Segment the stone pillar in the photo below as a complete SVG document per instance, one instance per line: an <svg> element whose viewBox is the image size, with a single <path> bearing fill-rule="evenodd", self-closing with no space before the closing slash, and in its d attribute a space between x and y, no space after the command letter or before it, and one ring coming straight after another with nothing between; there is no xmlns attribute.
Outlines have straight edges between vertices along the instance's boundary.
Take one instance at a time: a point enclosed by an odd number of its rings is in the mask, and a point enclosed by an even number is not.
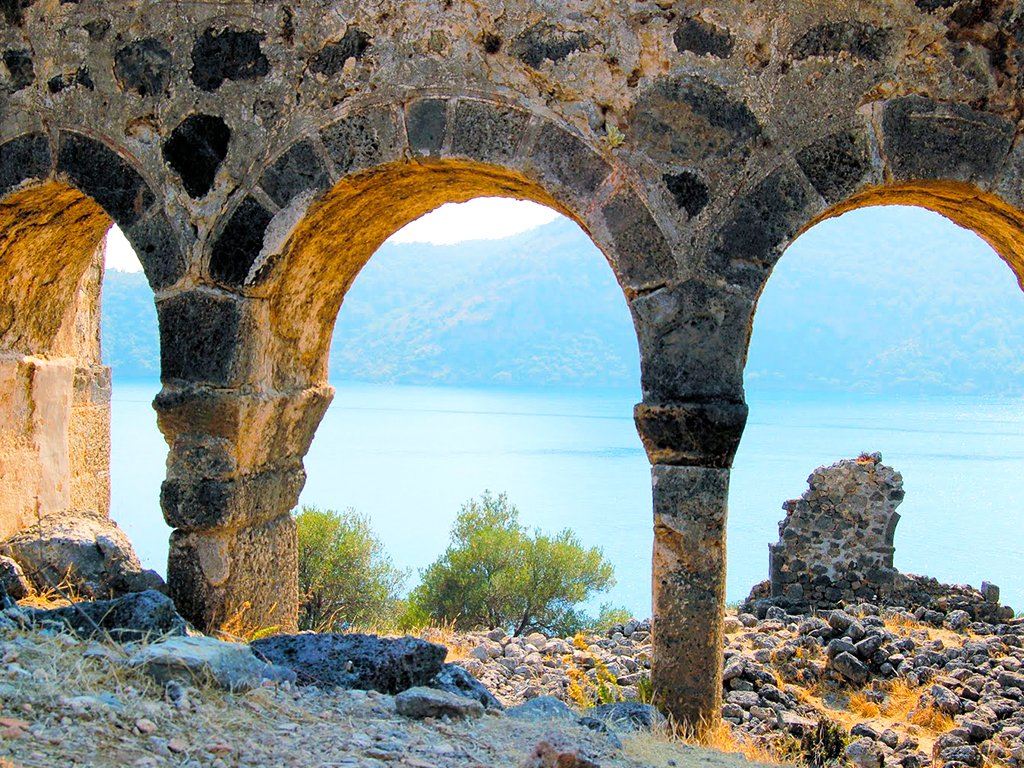
<svg viewBox="0 0 1024 768"><path fill-rule="evenodd" d="M155 402L163 432L171 446L167 480L162 485L161 502L167 523L176 529L171 536L168 570L170 593L181 614L198 626L211 630L230 622L237 629L250 630L274 627L281 631L297 630L298 570L295 525L290 515L305 481L302 459L334 391L326 386L289 393L261 394L203 387L176 389L166 386Z"/></svg>
<svg viewBox="0 0 1024 768"><path fill-rule="evenodd" d="M723 634L726 564L725 533L729 469L659 465L652 469L654 512L653 593L654 613L652 683L658 697L678 721L697 731L716 724L721 713Z"/></svg>
<svg viewBox="0 0 1024 768"><path fill-rule="evenodd" d="M652 464L654 523L653 578L653 638L652 683L657 697L679 723L699 734L719 723L722 700L722 671L726 562L726 530L729 469L746 419L747 407L740 403L714 402L706 403L639 404L634 411L637 425Z"/></svg>

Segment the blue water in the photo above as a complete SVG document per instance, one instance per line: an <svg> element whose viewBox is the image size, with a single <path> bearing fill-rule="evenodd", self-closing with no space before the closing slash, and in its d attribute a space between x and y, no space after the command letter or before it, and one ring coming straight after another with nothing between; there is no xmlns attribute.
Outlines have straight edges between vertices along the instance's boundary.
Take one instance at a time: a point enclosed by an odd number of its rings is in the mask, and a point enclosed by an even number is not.
<svg viewBox="0 0 1024 768"><path fill-rule="evenodd" d="M337 392L306 459L308 480L300 502L365 512L397 565L417 571L445 550L450 525L462 503L487 489L508 492L526 525L554 532L568 526L589 546L600 546L616 568L617 586L594 601L625 605L639 617L650 614L651 507L649 467L631 418L637 394L631 391L511 390L336 384ZM730 498L728 600L738 600L767 575L768 543L776 539L782 501L802 494L813 467L875 449L904 475L907 494L896 536L896 564L901 570L977 585L984 579L1002 586L1004 601L1024 610L1024 541L1019 528L1024 496L1020 483L1024 452L1024 402L973 398L886 399L761 396L754 392L749 422L734 468ZM169 529L163 524L158 502L167 448L158 431L150 403L158 388L157 382L115 382L113 411L112 515L128 532L146 565L164 572Z"/></svg>

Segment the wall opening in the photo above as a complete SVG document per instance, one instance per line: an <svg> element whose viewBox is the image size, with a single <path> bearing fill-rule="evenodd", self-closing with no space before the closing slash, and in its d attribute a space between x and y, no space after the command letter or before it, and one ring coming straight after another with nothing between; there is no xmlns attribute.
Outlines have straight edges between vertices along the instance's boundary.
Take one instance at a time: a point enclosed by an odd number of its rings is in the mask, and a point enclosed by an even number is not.
<svg viewBox="0 0 1024 768"><path fill-rule="evenodd" d="M129 481L150 471L149 462L162 474L167 449L161 438L151 458L138 451L146 443L113 429L115 443L127 442L120 455L131 457L120 472L111 473L111 423L112 379L109 350L102 342L102 305L125 314L134 300L132 323L156 329L153 293L140 269L134 299L121 290L116 272L105 273L113 232L119 233L107 213L91 198L69 186L53 181L24 187L0 200L0 278L5 286L0 303L0 367L3 407L0 411L0 539L20 534L9 550L38 588L46 588L45 579L59 581L65 570L57 555L31 556L23 542L43 525L44 535L67 523L47 523L47 515L63 521L74 517L73 536L113 535L114 549L103 551L105 576L93 571L99 565L78 563L83 572L71 582L82 595L143 589L158 582L143 573L107 520L134 521L147 529L159 524L159 479L141 491ZM155 416L147 399L144 413L132 418L158 435ZM146 556L144 566L163 572L166 564L166 534L162 556ZM120 249L131 253L126 241Z"/></svg>
<svg viewBox="0 0 1024 768"><path fill-rule="evenodd" d="M884 462L903 474L905 495L895 536L895 565L901 572L932 576L949 583L992 581L1002 587L1003 603L1024 606L1024 585L1018 571L1024 552L1016 535L1016 512L1023 500L1017 478L1024 453L1024 329L1020 324L1021 296L1012 271L979 235L921 207L878 206L855 209L809 228L784 254L759 300L744 378L751 415L733 469L730 503L729 600L742 599L752 585L766 578L767 543L777 541L782 501L799 497L813 468L868 451L881 451Z"/></svg>
<svg viewBox="0 0 1024 768"><path fill-rule="evenodd" d="M161 387L159 333L153 294L137 256L115 223L107 233L102 296L102 357L112 372L111 403L111 516L128 534L143 565L165 576L170 528L165 524L160 507L160 488L166 474L167 445L158 427L152 403Z"/></svg>
<svg viewBox="0 0 1024 768"><path fill-rule="evenodd" d="M350 507L367 516L397 565L413 569L407 587L418 584L418 571L443 553L459 506L487 490L508 493L526 526L554 533L568 526L589 546L600 546L616 568L617 585L595 601L624 605L641 618L650 612L650 469L632 419L633 404L639 400L639 360L636 337L623 294L603 255L576 222L541 205L508 199L476 198L460 206L444 205L397 232L378 249L346 292L334 331L326 369L336 393L305 459L307 481L299 503L337 509Z"/></svg>

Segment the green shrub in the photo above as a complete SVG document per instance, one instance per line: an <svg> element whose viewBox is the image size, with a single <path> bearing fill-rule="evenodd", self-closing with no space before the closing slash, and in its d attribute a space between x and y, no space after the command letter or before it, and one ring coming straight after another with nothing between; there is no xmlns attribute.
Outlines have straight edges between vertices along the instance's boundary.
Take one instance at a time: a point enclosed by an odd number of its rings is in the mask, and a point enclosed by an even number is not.
<svg viewBox="0 0 1024 768"><path fill-rule="evenodd" d="M613 606L609 603L605 603L600 606L598 616L590 620L588 624L587 629L595 634L605 634L613 626L619 624L626 624L633 618L631 612L623 606Z"/></svg>
<svg viewBox="0 0 1024 768"><path fill-rule="evenodd" d="M585 549L571 531L565 530L552 537L537 531L531 533L519 523L518 511L504 493L494 497L487 491L478 499L464 504L452 528L450 545L443 555L424 570L421 583L409 597L411 606L437 623L452 623L456 629L465 630L487 627L502 627L518 635L534 630L566 636L582 628L588 620L575 606L614 583L613 569L597 548Z"/></svg>
<svg viewBox="0 0 1024 768"><path fill-rule="evenodd" d="M340 512L305 506L295 516L298 532L299 579L300 595L299 627L304 630L333 631L352 626L365 627L388 626L394 621L400 595L409 571L395 568L378 538L374 534L367 519L351 509Z"/></svg>

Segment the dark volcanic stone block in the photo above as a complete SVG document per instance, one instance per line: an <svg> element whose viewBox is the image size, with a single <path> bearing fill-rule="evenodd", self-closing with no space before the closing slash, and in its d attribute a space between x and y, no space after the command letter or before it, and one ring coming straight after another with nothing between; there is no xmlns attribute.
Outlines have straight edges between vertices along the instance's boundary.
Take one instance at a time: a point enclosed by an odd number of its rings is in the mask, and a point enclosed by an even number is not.
<svg viewBox="0 0 1024 768"><path fill-rule="evenodd" d="M891 32L863 22L843 21L823 24L808 30L792 47L790 53L796 59L804 59L816 56L831 56L845 52L855 57L875 61L882 59L889 52Z"/></svg>
<svg viewBox="0 0 1024 768"><path fill-rule="evenodd" d="M58 173L64 174L76 188L93 198L118 224L123 230L131 226L153 205L154 196L140 175L123 159L100 142L76 133L62 131L60 135L57 168Z"/></svg>
<svg viewBox="0 0 1024 768"><path fill-rule="evenodd" d="M227 154L232 132L221 117L203 114L195 114L189 116L178 125L164 144L162 150L164 159L180 177L188 194L195 199L205 196L212 188L217 171Z"/></svg>
<svg viewBox="0 0 1024 768"><path fill-rule="evenodd" d="M203 479L193 482L187 480L171 479L164 481L161 488L161 505L167 525L180 530L204 530L254 525L279 516L281 508L288 509L293 506L306 480L305 471L300 467L274 470L227 479Z"/></svg>
<svg viewBox="0 0 1024 768"><path fill-rule="evenodd" d="M199 89L210 92L217 90L225 80L254 80L266 76L270 70L269 60L261 51L262 34L253 30L243 31L228 29L218 33L210 27L195 43L192 52L191 80Z"/></svg>
<svg viewBox="0 0 1024 768"><path fill-rule="evenodd" d="M260 185L272 200L280 207L286 206L291 199L305 191L321 192L329 186L329 178L323 163L312 145L307 139L294 145L287 151L270 167L264 172Z"/></svg>
<svg viewBox="0 0 1024 768"><path fill-rule="evenodd" d="M734 39L730 32L696 18L684 16L672 37L678 51L688 51L701 55L709 54L719 58L726 58L730 56L734 47Z"/></svg>
<svg viewBox="0 0 1024 768"><path fill-rule="evenodd" d="M628 286L642 287L667 281L674 274L674 261L671 250L660 229L648 210L631 190L625 189L616 194L602 209L607 225L615 244L613 259L621 280Z"/></svg>
<svg viewBox="0 0 1024 768"><path fill-rule="evenodd" d="M661 77L640 97L630 116L630 141L655 159L690 164L716 157L734 156L761 135L761 127L750 109L741 101L735 99L719 86L691 76Z"/></svg>
<svg viewBox="0 0 1024 768"><path fill-rule="evenodd" d="M33 5L36 0L3 0L0 3L0 11L2 11L6 23L11 26L21 26L24 18L24 11Z"/></svg>
<svg viewBox="0 0 1024 768"><path fill-rule="evenodd" d="M414 102L406 108L406 125L410 146L416 151L429 153L440 151L445 135L447 102L440 99L426 99Z"/></svg>
<svg viewBox="0 0 1024 768"><path fill-rule="evenodd" d="M775 263L788 241L807 221L805 209L808 203L807 193L800 179L795 173L784 167L775 171L737 203L732 214L720 231L713 253L725 263L731 260L743 260L759 267L770 267Z"/></svg>
<svg viewBox="0 0 1024 768"><path fill-rule="evenodd" d="M382 638L375 635L326 633L322 634L279 635L253 641L250 646L254 653L265 660L295 670L299 685L334 686L349 689L374 690L393 695L415 686L427 686L441 670L447 651L445 647L411 637Z"/></svg>
<svg viewBox="0 0 1024 768"><path fill-rule="evenodd" d="M195 290L157 302L160 337L161 373L163 381L178 379L197 383L228 384L237 354L242 310L238 299L201 290Z"/></svg>
<svg viewBox="0 0 1024 768"><path fill-rule="evenodd" d="M322 131L321 138L333 163L340 174L344 174L394 160L398 158L397 141L397 130L393 113L386 109L375 109L349 116L332 124Z"/></svg>
<svg viewBox="0 0 1024 768"><path fill-rule="evenodd" d="M1014 123L1002 117L978 111L962 105L939 103L923 97L911 96L887 102L883 116L884 149L894 178L898 180L931 179L952 179L972 182L989 180L997 173L1008 152L1015 133Z"/></svg>
<svg viewBox="0 0 1024 768"><path fill-rule="evenodd" d="M4 51L2 56L4 64L7 68L11 78L11 92L16 92L32 84L35 78L34 66L30 51L26 49L9 49Z"/></svg>
<svg viewBox="0 0 1024 768"><path fill-rule="evenodd" d="M689 281L675 286L661 289L635 299L631 302L640 340L642 383L645 400L656 403L686 402L721 399L733 403L742 401L742 374L753 304L752 300L727 290L695 281Z"/></svg>
<svg viewBox="0 0 1024 768"><path fill-rule="evenodd" d="M796 156L797 162L814 187L828 203L838 203L857 190L871 171L870 153L867 139L862 131L836 133L822 138L802 149Z"/></svg>
<svg viewBox="0 0 1024 768"><path fill-rule="evenodd" d="M36 622L51 622L62 624L79 636L88 639L105 639L108 634L110 638L118 642L154 640L167 635L182 636L186 634L187 622L176 612L174 604L169 597L153 589L123 596L116 599L77 603L71 606L54 609L29 609L31 618Z"/></svg>
<svg viewBox="0 0 1024 768"><path fill-rule="evenodd" d="M577 51L587 49L593 45L593 39L586 32L562 30L550 24L537 24L524 32L512 41L509 52L532 68L539 68L545 60L558 62Z"/></svg>
<svg viewBox="0 0 1024 768"><path fill-rule="evenodd" d="M697 216L710 200L710 193L708 187L696 174L686 171L674 174L665 174L662 178L678 207L685 210L690 218Z"/></svg>
<svg viewBox="0 0 1024 768"><path fill-rule="evenodd" d="M456 105L454 114L452 149L454 153L485 162L505 162L514 156L528 121L528 114L515 109L478 101L463 100Z"/></svg>
<svg viewBox="0 0 1024 768"><path fill-rule="evenodd" d="M264 233L272 218L272 214L252 197L246 197L234 212L213 246L210 264L210 275L219 282L236 287L244 284L252 266L262 250Z"/></svg>
<svg viewBox="0 0 1024 768"><path fill-rule="evenodd" d="M122 90L133 90L144 97L163 94L169 82L172 60L171 54L160 41L154 38L145 38L128 44L118 49L114 57L114 74Z"/></svg>
<svg viewBox="0 0 1024 768"><path fill-rule="evenodd" d="M48 136L41 133L33 133L20 136L0 146L0 196L5 194L26 179L43 179L49 175L52 165Z"/></svg>
<svg viewBox="0 0 1024 768"><path fill-rule="evenodd" d="M174 283L185 273L185 260L177 232L162 212L155 212L146 218L138 221L124 232L144 268L145 273L152 288L158 290Z"/></svg>
<svg viewBox="0 0 1024 768"><path fill-rule="evenodd" d="M747 419L748 409L745 404L719 401L708 403L676 403L664 406L640 404L633 409L637 428L652 463L727 468L731 466Z"/></svg>
<svg viewBox="0 0 1024 768"><path fill-rule="evenodd" d="M47 82L47 88L51 94L56 94L71 88L80 87L90 90L95 90L95 84L87 67L80 67L75 72L56 75L50 78Z"/></svg>
<svg viewBox="0 0 1024 768"><path fill-rule="evenodd" d="M541 129L530 154L532 161L550 175L562 186L571 190L589 201L611 170L607 162L580 139L568 132L546 122Z"/></svg>
<svg viewBox="0 0 1024 768"><path fill-rule="evenodd" d="M314 72L330 77L338 75L343 69L348 58L361 59L370 44L371 38L367 33L355 28L350 28L339 41L328 43L311 58L309 68Z"/></svg>

